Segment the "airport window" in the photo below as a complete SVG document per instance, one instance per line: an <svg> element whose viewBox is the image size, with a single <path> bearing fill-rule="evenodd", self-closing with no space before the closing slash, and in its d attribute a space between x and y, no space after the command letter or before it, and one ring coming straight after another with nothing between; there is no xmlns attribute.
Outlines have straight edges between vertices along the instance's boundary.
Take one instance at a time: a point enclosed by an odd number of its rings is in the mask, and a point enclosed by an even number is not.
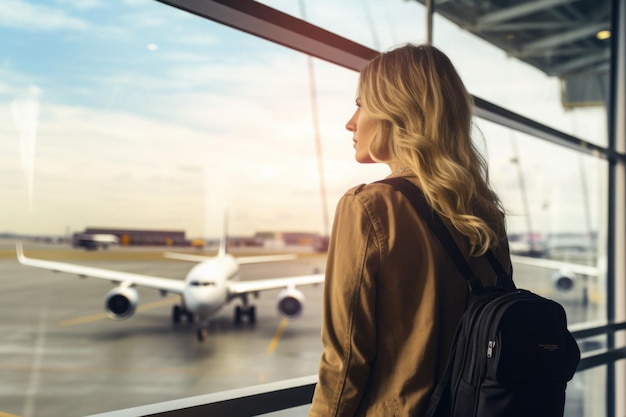
<svg viewBox="0 0 626 417"><path fill-rule="evenodd" d="M607 237L608 165L606 159L579 153L479 119L477 124L486 142L485 151L490 163L490 178L507 211L507 225L517 285L556 300L563 304L568 314L569 324L606 320L606 281ZM541 261L546 261L545 266L540 268ZM547 267L553 261L552 268Z"/></svg>
<svg viewBox="0 0 626 417"><path fill-rule="evenodd" d="M358 73L323 58L305 54L153 0L67 1L9 0L0 22L0 267L0 370L5 377L0 387L0 412L25 417L99 413L316 374L320 350L321 288L306 288L306 307L298 320L283 320L276 311L278 290L249 293L250 297L232 297L202 334L196 332L192 316L176 305L175 285L153 289L127 285L135 275L181 281L195 264L188 260L216 255L226 221L230 251L237 257L304 251L302 260L241 266L243 281L323 272L324 257L315 240L328 234L336 202L349 187L385 177L386 167L354 163L351 136L343 127L353 111ZM610 250L610 161L606 154L561 146L477 116L476 143L488 159L491 181L504 202L518 285L557 300L565 307L571 328L582 329L613 319L610 307L614 281L607 268ZM449 54L473 95L604 149L608 145L607 96L600 78L589 101L574 95L565 107L561 81L483 41L441 16L434 15L434 44ZM425 7L417 1L301 1L265 0L260 2L377 51L404 43L425 41ZM615 388L613 365L600 365L578 372L569 385L566 416L599 416L612 406L605 393ZM584 354L616 345L613 332L586 334L578 340ZM33 260L78 265L77 272L56 274L15 262L19 253ZM118 317L126 320L108 320L103 311L104 299L122 295L127 302ZM104 279L90 278L91 268L111 270L117 286ZM572 264L567 267L524 263L524 259ZM214 289L217 280L191 282L191 286ZM87 236L87 245L75 245L78 236Z"/></svg>

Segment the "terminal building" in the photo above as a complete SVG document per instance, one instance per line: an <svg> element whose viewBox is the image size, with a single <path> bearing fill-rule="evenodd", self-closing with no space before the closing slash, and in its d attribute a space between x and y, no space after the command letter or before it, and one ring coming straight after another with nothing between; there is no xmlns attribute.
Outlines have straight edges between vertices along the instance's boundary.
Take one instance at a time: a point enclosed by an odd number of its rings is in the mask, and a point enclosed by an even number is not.
<svg viewBox="0 0 626 417"><path fill-rule="evenodd" d="M72 246L80 246L90 249L107 248L112 245L118 244L122 246L190 246L199 248L211 245L219 246L219 239L187 238L185 231L151 230L88 227L84 231L74 233L72 237ZM309 232L265 232L256 232L250 236L228 236L228 246L234 248L249 248L284 249L290 247L312 248L319 252L325 251L328 247L320 244L324 239L319 233Z"/></svg>

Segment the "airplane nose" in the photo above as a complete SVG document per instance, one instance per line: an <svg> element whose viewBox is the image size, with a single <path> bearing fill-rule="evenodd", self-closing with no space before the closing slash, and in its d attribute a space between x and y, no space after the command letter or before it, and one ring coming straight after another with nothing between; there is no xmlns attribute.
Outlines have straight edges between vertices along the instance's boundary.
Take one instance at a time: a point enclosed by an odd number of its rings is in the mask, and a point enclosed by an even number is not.
<svg viewBox="0 0 626 417"><path fill-rule="evenodd" d="M209 316L216 313L226 301L225 294L222 294L218 291L208 288L190 288L185 293L185 302L187 309L203 316Z"/></svg>

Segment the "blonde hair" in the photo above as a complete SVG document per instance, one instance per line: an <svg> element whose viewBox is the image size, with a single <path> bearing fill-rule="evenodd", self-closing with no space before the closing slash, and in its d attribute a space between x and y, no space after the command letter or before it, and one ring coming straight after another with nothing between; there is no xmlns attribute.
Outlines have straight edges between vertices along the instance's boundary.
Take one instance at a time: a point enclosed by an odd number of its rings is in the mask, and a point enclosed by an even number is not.
<svg viewBox="0 0 626 417"><path fill-rule="evenodd" d="M358 89L362 110L378 122L377 132L370 144L369 150L371 157L380 162L392 162L409 167L417 176L420 186L428 201L436 212L449 219L454 227L468 238L471 255L479 255L496 246L506 236L503 210L499 199L488 183L488 172L487 163L474 146L471 139L473 101L448 57L433 46L408 44L377 56L361 71Z"/></svg>

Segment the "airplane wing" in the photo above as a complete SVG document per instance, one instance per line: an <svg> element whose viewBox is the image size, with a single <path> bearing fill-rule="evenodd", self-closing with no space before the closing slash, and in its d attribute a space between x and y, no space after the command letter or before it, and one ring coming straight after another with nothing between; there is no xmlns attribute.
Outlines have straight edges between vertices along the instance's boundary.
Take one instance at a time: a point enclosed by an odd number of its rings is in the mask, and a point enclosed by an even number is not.
<svg viewBox="0 0 626 417"><path fill-rule="evenodd" d="M574 273L589 276L599 276L599 269L596 267L555 260L541 258L537 258L514 255L511 255L511 261L515 263L558 270L565 269Z"/></svg>
<svg viewBox="0 0 626 417"><path fill-rule="evenodd" d="M16 243L16 249L17 259L23 265L37 268L46 269L56 272L63 272L77 275L81 277L90 277L108 280L117 283L123 283L129 286L139 286L178 294L182 294L185 284L183 280L178 280L124 272L59 262L29 258L24 255L23 249L21 243Z"/></svg>
<svg viewBox="0 0 626 417"><path fill-rule="evenodd" d="M229 282L229 292L231 296L242 294L275 289L294 287L300 285L310 285L319 284L324 282L324 274L314 274L310 275L302 275L298 276L256 280Z"/></svg>
<svg viewBox="0 0 626 417"><path fill-rule="evenodd" d="M234 258L239 265L246 264L283 261L296 259L298 255L292 254L287 254L283 255L269 255L257 256L235 257ZM197 255L175 252L164 252L164 257L172 259L194 262L201 262L214 258L210 256Z"/></svg>
<svg viewBox="0 0 626 417"><path fill-rule="evenodd" d="M268 262L284 261L289 260L297 259L298 256L294 254L285 254L283 255L271 255L253 256L239 257L235 257L235 259L240 265L245 264L250 264Z"/></svg>
<svg viewBox="0 0 626 417"><path fill-rule="evenodd" d="M166 258L199 263L214 258L212 257L199 255L195 255L183 253L173 252L167 252L162 255Z"/></svg>

